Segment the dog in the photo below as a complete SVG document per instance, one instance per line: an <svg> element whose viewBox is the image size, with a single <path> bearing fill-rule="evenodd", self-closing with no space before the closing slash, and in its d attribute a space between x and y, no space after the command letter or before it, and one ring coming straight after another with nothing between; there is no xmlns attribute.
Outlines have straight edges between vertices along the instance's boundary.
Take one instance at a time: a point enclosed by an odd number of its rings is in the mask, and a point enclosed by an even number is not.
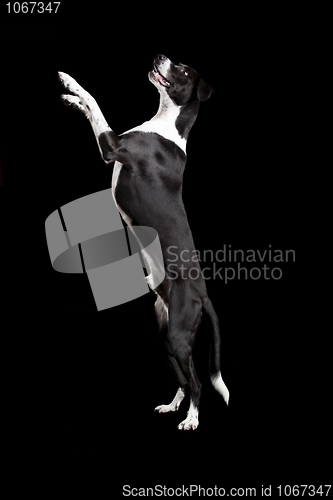
<svg viewBox="0 0 333 500"><path fill-rule="evenodd" d="M102 158L106 164L114 162L112 178L112 193L120 214L140 243L140 234L134 230L136 226L147 226L155 229L159 236L164 262L164 279L160 284L156 278L160 271L159 264L149 254L145 255L149 273L146 279L150 287L157 295L155 307L160 333L165 344L168 361L178 381L178 390L171 404L158 406L154 409L160 413L172 412L178 409L188 391L190 395L190 406L186 418L178 425L178 429L195 430L199 423L198 419L201 388L194 366L192 354L195 336L203 314L209 320L211 333L210 374L212 384L228 405L229 392L222 378L220 368L220 348L221 344L218 317L207 294L206 285L197 261L180 258L196 251L182 198L183 173L187 159L186 145L190 131L198 115L200 103L208 100L213 92L211 86L205 82L195 70L184 64L175 64L161 53L154 58L153 68L148 75L149 80L157 89L160 95L159 107L155 116L149 121L118 135L110 128L94 98L66 73L58 72L59 78L64 87L74 95L61 95L63 103L81 111L90 120Z"/></svg>

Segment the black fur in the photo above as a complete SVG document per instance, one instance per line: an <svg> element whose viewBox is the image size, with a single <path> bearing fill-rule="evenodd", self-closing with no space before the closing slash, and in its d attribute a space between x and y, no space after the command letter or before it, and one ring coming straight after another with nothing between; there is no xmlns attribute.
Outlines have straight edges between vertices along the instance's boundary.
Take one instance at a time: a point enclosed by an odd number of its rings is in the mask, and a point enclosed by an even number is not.
<svg viewBox="0 0 333 500"><path fill-rule="evenodd" d="M183 175L186 162L186 155L175 143L155 133L146 133L135 131L117 137L113 132L109 131L99 135L99 143L105 162L117 160L123 164L116 187L115 196L118 206L130 219L135 233L135 225L153 227L158 233L162 249L166 274L165 279L156 289L157 297L155 308L161 333L166 345L169 362L182 388L189 391L194 405L199 406L201 386L194 368L192 353L195 336L203 312L209 318L212 328L211 374L216 374L220 368L220 340L217 316L207 294L206 285L200 271L200 263L191 261L186 262L179 256L183 250L187 251L186 255L192 255L195 249L182 198ZM176 122L176 126L181 136L187 138L198 114L200 102L208 99L212 90L194 70L183 65L176 66L172 64L168 75L164 75L171 84L167 91L172 100L182 108ZM155 60L155 66L162 62L164 56L159 55ZM186 67L187 77L183 72Z"/></svg>

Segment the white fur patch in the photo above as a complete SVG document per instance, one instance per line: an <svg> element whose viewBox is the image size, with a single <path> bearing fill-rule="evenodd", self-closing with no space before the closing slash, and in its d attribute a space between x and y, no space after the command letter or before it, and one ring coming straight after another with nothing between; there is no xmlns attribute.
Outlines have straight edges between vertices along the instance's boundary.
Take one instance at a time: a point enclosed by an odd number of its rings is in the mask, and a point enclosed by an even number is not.
<svg viewBox="0 0 333 500"><path fill-rule="evenodd" d="M185 392L182 388L178 388L177 392L172 402L168 405L161 405L156 407L154 411L158 411L160 413L164 413L177 411L179 408L180 404L184 398L185 396Z"/></svg>
<svg viewBox="0 0 333 500"><path fill-rule="evenodd" d="M111 130L104 117L95 99L69 75L62 72L58 72L59 79L64 87L77 96L77 97L67 95L63 96L63 100L69 105L73 104L78 109L83 112L90 122L94 132L102 158L103 156L99 143L98 138L102 133Z"/></svg>
<svg viewBox="0 0 333 500"><path fill-rule="evenodd" d="M175 125L176 120L179 115L181 107L173 103L166 91L166 89L154 81L151 80L158 90L160 94L159 108L155 116L150 120L145 122L140 125L125 132L121 135L136 131L147 133L156 133L173 142L182 149L186 155L186 139L181 137ZM167 71L168 67L163 71Z"/></svg>
<svg viewBox="0 0 333 500"><path fill-rule="evenodd" d="M87 117L89 117L85 108L81 103L80 99L78 96L68 95L62 95L61 97L63 102L67 105L70 106L74 107L74 108L79 110Z"/></svg>
<svg viewBox="0 0 333 500"><path fill-rule="evenodd" d="M227 405L228 405L229 399L229 392L222 378L220 370L216 376L212 376L211 379L212 384L216 391L220 393L224 399Z"/></svg>
<svg viewBox="0 0 333 500"><path fill-rule="evenodd" d="M178 425L178 429L183 430L190 430L190 429L194 430L198 427L199 423L198 416L198 408L196 408L193 404L192 400L191 399L190 407L188 413L187 418Z"/></svg>
<svg viewBox="0 0 333 500"><path fill-rule="evenodd" d="M133 128L125 132L121 135L136 131L146 133L156 133L165 138L175 143L186 155L186 140L180 136L175 126L175 121L178 116L179 110L177 115L174 110L173 112L169 114L167 118L165 117L157 117L157 115L150 120L145 122L139 126Z"/></svg>
<svg viewBox="0 0 333 500"><path fill-rule="evenodd" d="M123 212L117 203L115 195L116 185L117 187L118 179L123 165L120 161L115 161L113 169L112 181L112 185L111 188L114 201L119 211L127 225L131 228L131 220L129 216Z"/></svg>

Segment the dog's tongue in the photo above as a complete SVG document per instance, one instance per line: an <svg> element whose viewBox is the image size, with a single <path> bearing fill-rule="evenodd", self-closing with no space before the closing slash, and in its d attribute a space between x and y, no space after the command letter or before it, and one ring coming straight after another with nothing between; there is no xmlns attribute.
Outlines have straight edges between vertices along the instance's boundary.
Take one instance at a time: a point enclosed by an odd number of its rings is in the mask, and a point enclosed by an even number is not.
<svg viewBox="0 0 333 500"><path fill-rule="evenodd" d="M155 76L157 80L161 82L164 86L169 86L169 82L159 73L155 71L154 72Z"/></svg>
<svg viewBox="0 0 333 500"><path fill-rule="evenodd" d="M163 76L159 73L156 74L157 79L161 81L162 83L166 83L166 82Z"/></svg>

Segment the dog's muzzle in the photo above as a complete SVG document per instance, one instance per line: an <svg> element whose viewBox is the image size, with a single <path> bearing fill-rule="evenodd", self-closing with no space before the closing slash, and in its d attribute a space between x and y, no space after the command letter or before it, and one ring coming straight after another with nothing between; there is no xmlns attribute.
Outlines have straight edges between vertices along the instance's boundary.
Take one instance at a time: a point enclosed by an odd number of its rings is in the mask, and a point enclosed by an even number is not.
<svg viewBox="0 0 333 500"><path fill-rule="evenodd" d="M166 76L171 64L171 62L165 55L159 54L154 58L153 69L149 74L154 81L164 87L170 87L171 83L166 77Z"/></svg>

